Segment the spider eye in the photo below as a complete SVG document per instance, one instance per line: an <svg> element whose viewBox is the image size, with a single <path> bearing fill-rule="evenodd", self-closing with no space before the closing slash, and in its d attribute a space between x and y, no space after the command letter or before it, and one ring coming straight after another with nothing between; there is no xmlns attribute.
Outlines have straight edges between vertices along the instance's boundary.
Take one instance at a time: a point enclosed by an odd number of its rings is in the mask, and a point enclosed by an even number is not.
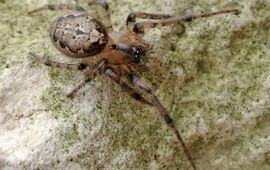
<svg viewBox="0 0 270 170"><path fill-rule="evenodd" d="M139 47L133 47L132 50L133 51L132 54L133 52L134 62L139 64L144 62L142 60L142 56L143 56L145 51L144 50L143 48Z"/></svg>
<svg viewBox="0 0 270 170"><path fill-rule="evenodd" d="M140 55L138 55L140 54L136 52L136 54L134 56L134 61L137 63L139 63L141 59Z"/></svg>
<svg viewBox="0 0 270 170"><path fill-rule="evenodd" d="M133 52L134 55L139 55L141 51L139 51L141 50L134 47L132 48Z"/></svg>

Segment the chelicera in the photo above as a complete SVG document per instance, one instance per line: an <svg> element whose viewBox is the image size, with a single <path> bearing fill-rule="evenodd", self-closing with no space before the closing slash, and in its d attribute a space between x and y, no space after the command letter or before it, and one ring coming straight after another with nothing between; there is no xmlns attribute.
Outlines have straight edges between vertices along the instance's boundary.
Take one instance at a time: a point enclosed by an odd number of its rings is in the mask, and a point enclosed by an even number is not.
<svg viewBox="0 0 270 170"><path fill-rule="evenodd" d="M102 72L117 83L125 91L133 98L143 103L147 104L156 108L166 123L172 130L176 136L183 150L193 169L197 169L192 157L172 119L157 97L146 83L142 81L140 77L133 67L142 63L142 55L149 49L149 45L142 39L146 29L155 28L176 24L185 24L204 17L210 17L214 15L229 13L240 13L239 9L220 10L215 12L204 13L197 15L177 16L165 14L155 14L139 12L134 12L129 14L126 21L127 31L123 32L114 31L111 24L109 6L105 0L92 0L87 5L98 5L102 6L108 18L108 22L103 23L94 18L82 7L76 4L48 4L32 11L28 13L31 14L44 10L69 10L74 11L59 16L51 23L50 32L50 37L52 42L57 49L67 56L75 58L83 58L79 64L69 64L54 62L43 58L32 52L29 53L40 62L48 66L56 68L65 68L75 70L85 70L85 78L66 96L73 97L77 91L81 88L88 82L95 77L97 73ZM93 69L88 68L89 64L85 60L95 56L99 59ZM136 22L136 18L145 19L149 19L145 21ZM129 85L130 83L142 90L139 91Z"/></svg>

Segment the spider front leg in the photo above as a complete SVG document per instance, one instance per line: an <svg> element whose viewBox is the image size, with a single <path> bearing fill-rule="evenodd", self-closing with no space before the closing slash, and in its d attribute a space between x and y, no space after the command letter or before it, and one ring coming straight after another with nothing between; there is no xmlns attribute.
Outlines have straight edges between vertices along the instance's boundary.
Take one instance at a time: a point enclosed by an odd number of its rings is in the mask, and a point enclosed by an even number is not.
<svg viewBox="0 0 270 170"><path fill-rule="evenodd" d="M109 6L106 0L90 0L88 3L89 6L94 5L99 5L104 9L106 16L107 20L108 20L106 24L106 28L110 31L112 31L113 30L111 20L110 11Z"/></svg>
<svg viewBox="0 0 270 170"><path fill-rule="evenodd" d="M55 62L51 61L47 59L45 59L34 53L33 52L29 52L29 54L41 63L47 66L54 68L66 68L72 70L84 70L86 67L86 65L82 63L76 64L70 64Z"/></svg>
<svg viewBox="0 0 270 170"><path fill-rule="evenodd" d="M170 117L168 112L164 106L162 105L157 96L152 93L152 91L148 85L142 81L138 74L133 70L131 66L127 65L126 65L121 68L125 70L125 71L128 76L129 80L135 85L141 89L150 96L151 100L151 102L153 105L159 112L161 116L169 127L172 129L178 140L181 145L182 149L183 149L185 154L194 170L196 170L196 166L190 152L186 146L180 134L180 133L176 127L172 118Z"/></svg>
<svg viewBox="0 0 270 170"><path fill-rule="evenodd" d="M176 16L159 20L153 21L147 21L136 23L134 23L134 24L133 28L127 28L131 31L140 36L144 35L145 29L155 28L159 28L163 26L166 26L174 24L184 24L190 22L191 22L195 19L198 19L206 17L210 17L216 15L230 13L240 14L240 10L236 9L232 9L230 10L220 10L215 12L205 13L197 15L178 16ZM135 19L129 19L132 21L128 22L127 21L127 25L129 23L135 22L134 20ZM130 27L132 26L127 26Z"/></svg>
<svg viewBox="0 0 270 170"><path fill-rule="evenodd" d="M173 15L165 14L155 14L149 13L137 12L133 12L129 14L126 20L126 26L128 31L133 32L133 28L136 21L136 18L145 19L151 19L158 20L174 17Z"/></svg>
<svg viewBox="0 0 270 170"><path fill-rule="evenodd" d="M148 105L151 105L152 107L152 103L148 101L138 92L134 89L129 86L127 82L124 82L126 81L122 79L114 72L113 68L109 68L111 67L105 69L105 74L107 75L118 84L119 84L121 88L125 91L133 98L139 101Z"/></svg>
<svg viewBox="0 0 270 170"><path fill-rule="evenodd" d="M82 12L83 11L87 11L84 8L76 4L71 4L62 3L58 4L47 4L43 6L29 12L28 13L29 15L33 15L31 14L44 10L73 10Z"/></svg>

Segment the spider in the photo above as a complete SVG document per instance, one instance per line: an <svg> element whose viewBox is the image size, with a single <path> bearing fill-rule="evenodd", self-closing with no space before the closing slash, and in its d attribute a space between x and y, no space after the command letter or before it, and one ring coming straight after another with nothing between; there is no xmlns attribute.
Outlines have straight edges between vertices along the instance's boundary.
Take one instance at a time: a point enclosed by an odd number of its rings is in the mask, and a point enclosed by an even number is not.
<svg viewBox="0 0 270 170"><path fill-rule="evenodd" d="M95 56L99 59L93 69L88 69L89 65L83 60L78 64L69 64L50 61L30 51L30 55L37 59L42 64L55 68L65 68L73 70L85 70L85 78L66 96L71 97L88 82L94 78L97 74L102 72L117 83L125 91L133 98L141 102L149 105L155 107L168 126L172 129L193 169L197 169L190 152L186 146L173 120L168 113L157 97L146 83L142 81L139 75L135 71L134 66L142 64L142 57L145 52L151 48L143 39L144 35L146 29L155 28L176 24L184 24L200 18L209 17L220 14L231 13L239 14L241 10L235 9L224 10L196 15L177 16L165 14L158 14L138 12L133 12L128 15L126 22L127 31L123 32L114 31L111 23L109 6L106 0L91 0L87 5L100 5L103 9L108 20L104 23L91 16L84 8L77 4L48 4L27 13L30 15L43 10L68 10L73 11L59 16L51 23L50 32L51 41L58 50L67 56L75 58L87 58ZM145 19L149 19L145 21L136 22L136 18ZM129 85L132 84L140 89L139 91Z"/></svg>

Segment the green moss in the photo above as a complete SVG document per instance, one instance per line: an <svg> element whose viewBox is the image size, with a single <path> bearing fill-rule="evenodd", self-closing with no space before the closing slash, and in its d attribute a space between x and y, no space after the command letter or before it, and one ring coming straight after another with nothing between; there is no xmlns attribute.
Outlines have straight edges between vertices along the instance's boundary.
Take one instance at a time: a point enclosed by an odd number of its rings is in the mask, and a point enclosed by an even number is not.
<svg viewBox="0 0 270 170"><path fill-rule="evenodd" d="M73 145L79 142L80 141L79 137L78 126L76 124L72 124L74 125L67 131L60 131L60 138L62 139L63 143L67 143L68 146L65 148L69 148L68 147ZM68 121L67 123L69 123Z"/></svg>
<svg viewBox="0 0 270 170"><path fill-rule="evenodd" d="M148 80L164 105L170 112L193 155L198 166L202 169L226 168L231 169L267 169L269 165L269 151L267 150L261 161L253 157L250 148L255 146L260 139L267 138L269 130L269 90L264 85L269 76L270 52L268 47L270 37L269 6L266 1L243 1L231 2L209 1L188 1L180 0L166 6L167 1L124 1L110 2L114 27L119 30L125 30L125 19L130 11L159 11L159 13L168 13L182 15L222 8L239 8L244 12L238 16L232 15L224 15L192 22L186 25L184 29L179 26L163 28L158 42L152 40L156 34L152 31L147 31L148 40L152 41L153 47L146 57L148 69L140 71L143 77ZM110 142L105 149L107 162L112 162L123 150L133 152L132 157L124 159L114 164L119 169L150 169L156 165L157 169L186 169L190 167L173 135L160 118L156 110L135 101L126 94L105 76L101 76L97 82L102 83L102 93L108 95L109 101L104 101L101 96L93 112L103 115L106 123L100 138L100 143L103 137L109 138ZM0 37L0 75L4 70L24 61L29 61L30 67L42 67L31 59L28 55L28 51L34 51L49 58L58 60L60 54L50 43L47 30L50 19L55 16L57 12L43 12L32 17L26 15L27 11L36 7L24 1L2 1L0 7ZM41 99L49 113L55 118L64 118L67 124L71 124L70 118L79 112L73 107L74 101L66 97L65 87L69 84L74 84L76 73L71 71L52 69L44 67L49 76L50 86L42 95ZM72 145L80 141L78 127L75 123L69 132L59 130L61 139ZM105 167L97 162L98 158L94 156L95 161L84 166L87 167ZM220 158L224 159L220 164L216 163ZM241 162L241 157L245 157L247 161ZM224 125L219 122L225 117ZM202 129L206 127L205 133Z"/></svg>

